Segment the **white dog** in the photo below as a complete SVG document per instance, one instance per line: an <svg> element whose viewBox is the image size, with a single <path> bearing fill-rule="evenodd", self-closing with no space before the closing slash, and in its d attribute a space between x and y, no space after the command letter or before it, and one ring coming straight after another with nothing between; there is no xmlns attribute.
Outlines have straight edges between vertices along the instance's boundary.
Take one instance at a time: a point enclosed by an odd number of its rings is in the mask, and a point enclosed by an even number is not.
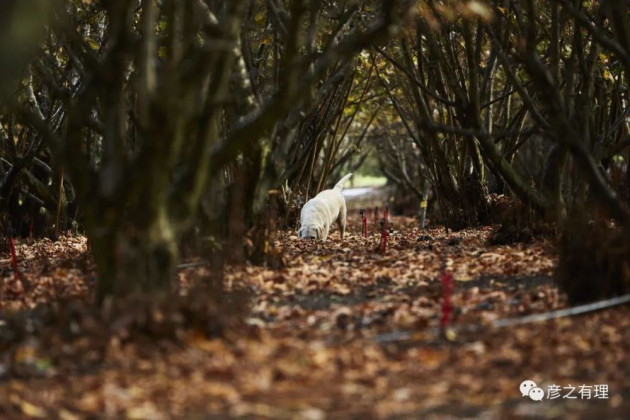
<svg viewBox="0 0 630 420"><path fill-rule="evenodd" d="M342 239L345 233L347 210L345 200L341 192L345 183L353 174L348 174L341 179L332 189L324 190L306 203L301 210L300 221L301 226L298 232L300 238L307 239L317 239L326 240L331 226L336 220L340 230Z"/></svg>

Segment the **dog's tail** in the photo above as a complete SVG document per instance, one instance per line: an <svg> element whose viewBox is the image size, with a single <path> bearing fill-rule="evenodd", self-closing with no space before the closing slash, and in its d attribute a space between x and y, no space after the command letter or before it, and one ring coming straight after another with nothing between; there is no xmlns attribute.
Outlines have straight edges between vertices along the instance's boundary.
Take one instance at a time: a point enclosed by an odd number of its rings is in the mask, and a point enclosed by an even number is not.
<svg viewBox="0 0 630 420"><path fill-rule="evenodd" d="M341 190L342 190L345 183L348 179L352 177L353 174L351 173L345 176L336 184L334 188Z"/></svg>

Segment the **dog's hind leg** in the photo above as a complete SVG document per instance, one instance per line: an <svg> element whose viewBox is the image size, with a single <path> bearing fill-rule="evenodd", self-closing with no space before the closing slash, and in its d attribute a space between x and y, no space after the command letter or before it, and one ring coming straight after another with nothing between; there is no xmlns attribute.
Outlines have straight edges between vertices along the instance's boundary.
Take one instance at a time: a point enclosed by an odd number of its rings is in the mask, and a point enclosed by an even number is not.
<svg viewBox="0 0 630 420"><path fill-rule="evenodd" d="M337 219L337 224L340 230L340 234L342 239L344 238L345 230L346 226L347 210L345 203L344 203L340 209L340 211L339 215Z"/></svg>

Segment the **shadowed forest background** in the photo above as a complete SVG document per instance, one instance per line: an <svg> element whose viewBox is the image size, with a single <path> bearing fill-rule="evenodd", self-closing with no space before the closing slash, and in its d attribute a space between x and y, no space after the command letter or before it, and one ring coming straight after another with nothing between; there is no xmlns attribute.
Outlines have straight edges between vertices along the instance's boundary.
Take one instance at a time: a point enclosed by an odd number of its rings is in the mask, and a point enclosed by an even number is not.
<svg viewBox="0 0 630 420"><path fill-rule="evenodd" d="M62 2L31 0L0 3L0 380L0 416L79 418L95 415L152 418L203 415L262 418L477 416L485 412L495 416L622 415L630 406L628 305L589 315L522 327L492 322L556 310L599 300L627 297L630 292L630 3L626 0L450 0L263 0L70 0ZM350 237L314 243L296 239L301 205L348 173L363 190L348 194ZM600 403L537 407L535 402L519 400L518 384L529 378L611 384L611 399ZM366 210L369 234L364 236L360 210ZM427 202L427 229L417 219L424 207ZM443 280L452 274L456 283L452 292ZM84 399L75 400L81 389L89 389ZM557 378L541 378L547 368ZM381 249L384 234L390 249Z"/></svg>

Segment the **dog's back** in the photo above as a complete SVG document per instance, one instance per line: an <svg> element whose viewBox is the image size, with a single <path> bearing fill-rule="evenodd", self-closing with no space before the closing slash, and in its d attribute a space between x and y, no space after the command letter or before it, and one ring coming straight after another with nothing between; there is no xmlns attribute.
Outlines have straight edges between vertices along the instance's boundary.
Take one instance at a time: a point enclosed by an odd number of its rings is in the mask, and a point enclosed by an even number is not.
<svg viewBox="0 0 630 420"><path fill-rule="evenodd" d="M307 204L315 205L320 208L326 208L331 222L336 220L339 215L341 207L345 206L345 200L342 194L340 189L335 188L331 189L325 190L316 195L311 201L310 199ZM303 207L306 208L306 205Z"/></svg>
<svg viewBox="0 0 630 420"><path fill-rule="evenodd" d="M337 220L341 209L346 207L344 198L341 192L343 189L345 183L351 178L353 174L349 173L336 183L332 189L323 190L312 199L315 201L322 201L328 209L331 222Z"/></svg>

